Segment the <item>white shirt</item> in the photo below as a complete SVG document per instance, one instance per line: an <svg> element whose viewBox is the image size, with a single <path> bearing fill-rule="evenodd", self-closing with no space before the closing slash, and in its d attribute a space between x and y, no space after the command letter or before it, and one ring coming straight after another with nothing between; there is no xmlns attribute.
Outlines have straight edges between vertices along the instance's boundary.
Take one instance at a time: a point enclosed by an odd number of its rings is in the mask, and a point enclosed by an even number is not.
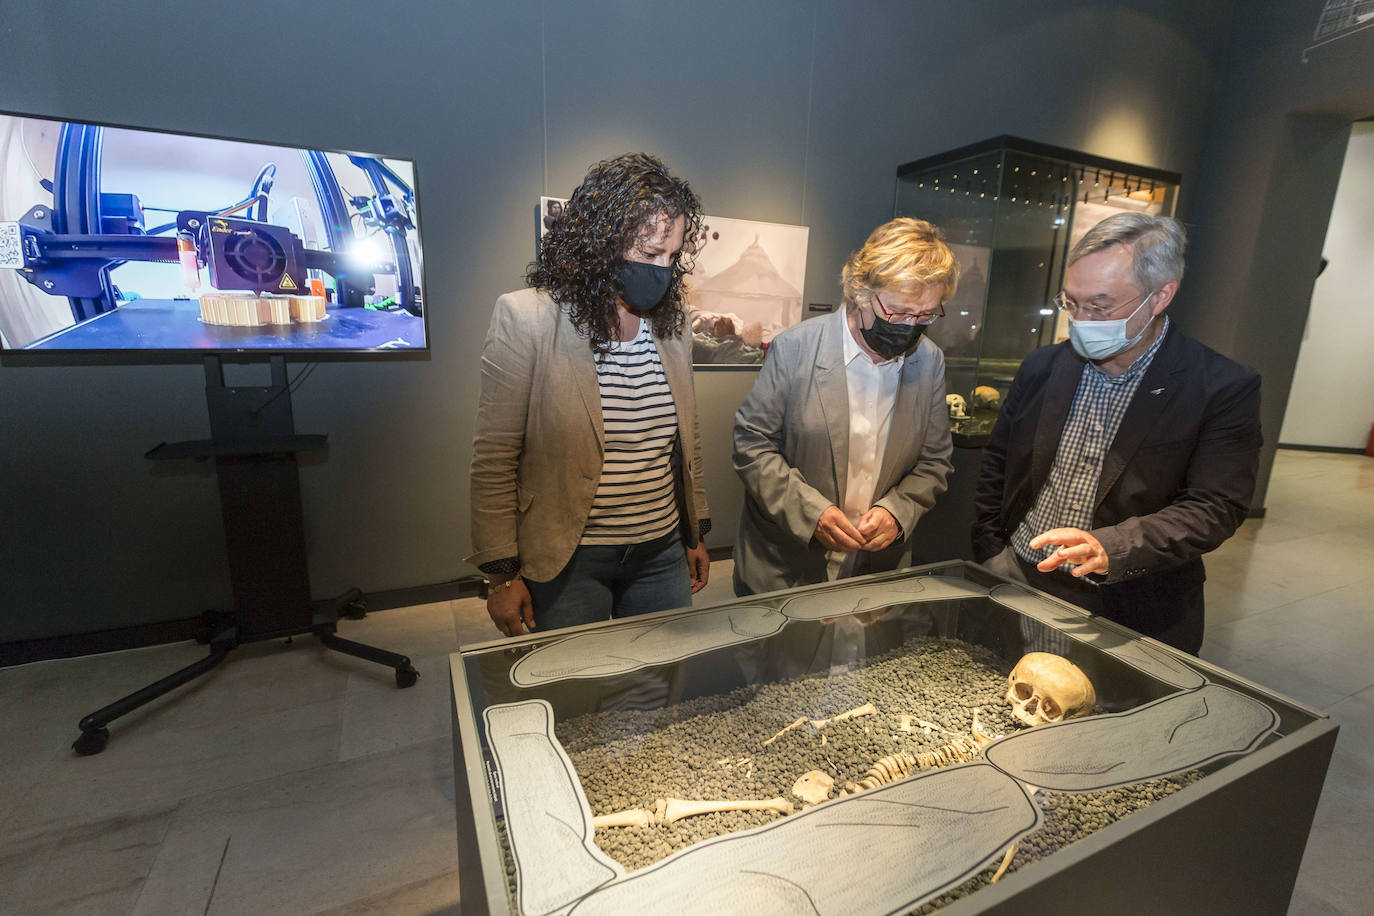
<svg viewBox="0 0 1374 916"><path fill-rule="evenodd" d="M860 347L849 327L845 310L841 309L835 317L841 322L849 411L848 465L841 508L850 522L856 524L872 506L883 455L888 441L896 398L905 357L901 356L877 363ZM828 555L827 578L833 580L852 572L857 554L832 551Z"/></svg>

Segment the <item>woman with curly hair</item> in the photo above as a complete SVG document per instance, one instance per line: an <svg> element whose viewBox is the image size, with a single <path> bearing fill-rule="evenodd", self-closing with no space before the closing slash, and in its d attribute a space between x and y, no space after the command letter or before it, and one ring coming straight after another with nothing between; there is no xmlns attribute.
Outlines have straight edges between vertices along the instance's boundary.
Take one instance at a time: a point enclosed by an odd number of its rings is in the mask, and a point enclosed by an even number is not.
<svg viewBox="0 0 1374 916"><path fill-rule="evenodd" d="M540 257L526 272L528 288L500 296L482 351L480 398L470 473L473 553L469 558L490 580L488 611L499 631L509 636L683 606L708 580L709 560L703 538L710 526L704 491L683 288L700 228L700 201L686 182L673 176L659 159L640 152L594 164L542 241Z"/></svg>

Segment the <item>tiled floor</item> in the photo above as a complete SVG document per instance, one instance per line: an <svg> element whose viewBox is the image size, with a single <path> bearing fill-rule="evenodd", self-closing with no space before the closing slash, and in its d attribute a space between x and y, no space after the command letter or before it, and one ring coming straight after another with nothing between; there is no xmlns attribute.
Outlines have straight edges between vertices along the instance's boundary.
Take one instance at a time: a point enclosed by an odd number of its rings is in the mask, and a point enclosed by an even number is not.
<svg viewBox="0 0 1374 916"><path fill-rule="evenodd" d="M458 912L446 655L460 643L484 641L494 634L479 601L467 600L378 613L343 627L348 637L409 653L423 674L417 687L399 692L388 670L321 650L313 639L241 647L223 667L180 692L117 722L105 753L78 758L69 749L79 717L204 653L189 643L0 670L0 914L425 914ZM1367 913L1374 892L1374 601L1374 458L1281 451L1275 466L1266 519L1252 521L1208 560L1209 627L1203 657L1325 711L1342 723L1339 741L1295 895L1293 914ZM702 604L730 598L729 561L715 564Z"/></svg>
<svg viewBox="0 0 1374 916"><path fill-rule="evenodd" d="M1341 728L1290 909L1290 914L1365 914L1374 909L1374 802L1374 459L1361 456L1281 450L1275 462L1264 519L1247 521L1238 534L1207 559L1207 637L1200 655L1260 684L1304 702L1330 715Z"/></svg>

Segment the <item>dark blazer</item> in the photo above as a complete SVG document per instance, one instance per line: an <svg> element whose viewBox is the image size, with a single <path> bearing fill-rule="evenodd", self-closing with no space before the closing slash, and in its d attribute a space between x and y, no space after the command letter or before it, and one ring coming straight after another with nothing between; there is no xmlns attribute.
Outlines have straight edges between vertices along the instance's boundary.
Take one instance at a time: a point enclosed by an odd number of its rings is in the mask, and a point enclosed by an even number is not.
<svg viewBox="0 0 1374 916"><path fill-rule="evenodd" d="M1184 336L1172 322L1127 411L1105 458L1095 498L1091 533L1101 542L1109 557L1109 571L1100 588L1103 615L1162 641L1195 652L1202 640L1204 571L1201 556L1219 546L1244 521L1253 493L1261 443L1259 374ZM1024 360L1003 403L989 444L985 449L975 494L974 553L979 563L999 554L1031 507L1051 470L1084 363L1067 342L1036 350Z"/></svg>

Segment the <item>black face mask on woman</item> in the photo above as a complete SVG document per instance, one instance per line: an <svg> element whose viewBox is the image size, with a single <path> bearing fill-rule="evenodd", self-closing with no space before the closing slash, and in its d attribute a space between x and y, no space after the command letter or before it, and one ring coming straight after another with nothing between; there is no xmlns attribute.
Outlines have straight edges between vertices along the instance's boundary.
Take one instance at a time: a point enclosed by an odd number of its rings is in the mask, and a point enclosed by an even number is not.
<svg viewBox="0 0 1374 916"><path fill-rule="evenodd" d="M860 332L868 346L885 359L891 359L909 354L919 343L921 337L926 329L926 325L907 325L891 323L875 314L872 328L860 328Z"/></svg>
<svg viewBox="0 0 1374 916"><path fill-rule="evenodd" d="M622 261L618 274L622 289L622 299L634 312L646 312L652 310L663 298L672 280L673 268L635 261Z"/></svg>

